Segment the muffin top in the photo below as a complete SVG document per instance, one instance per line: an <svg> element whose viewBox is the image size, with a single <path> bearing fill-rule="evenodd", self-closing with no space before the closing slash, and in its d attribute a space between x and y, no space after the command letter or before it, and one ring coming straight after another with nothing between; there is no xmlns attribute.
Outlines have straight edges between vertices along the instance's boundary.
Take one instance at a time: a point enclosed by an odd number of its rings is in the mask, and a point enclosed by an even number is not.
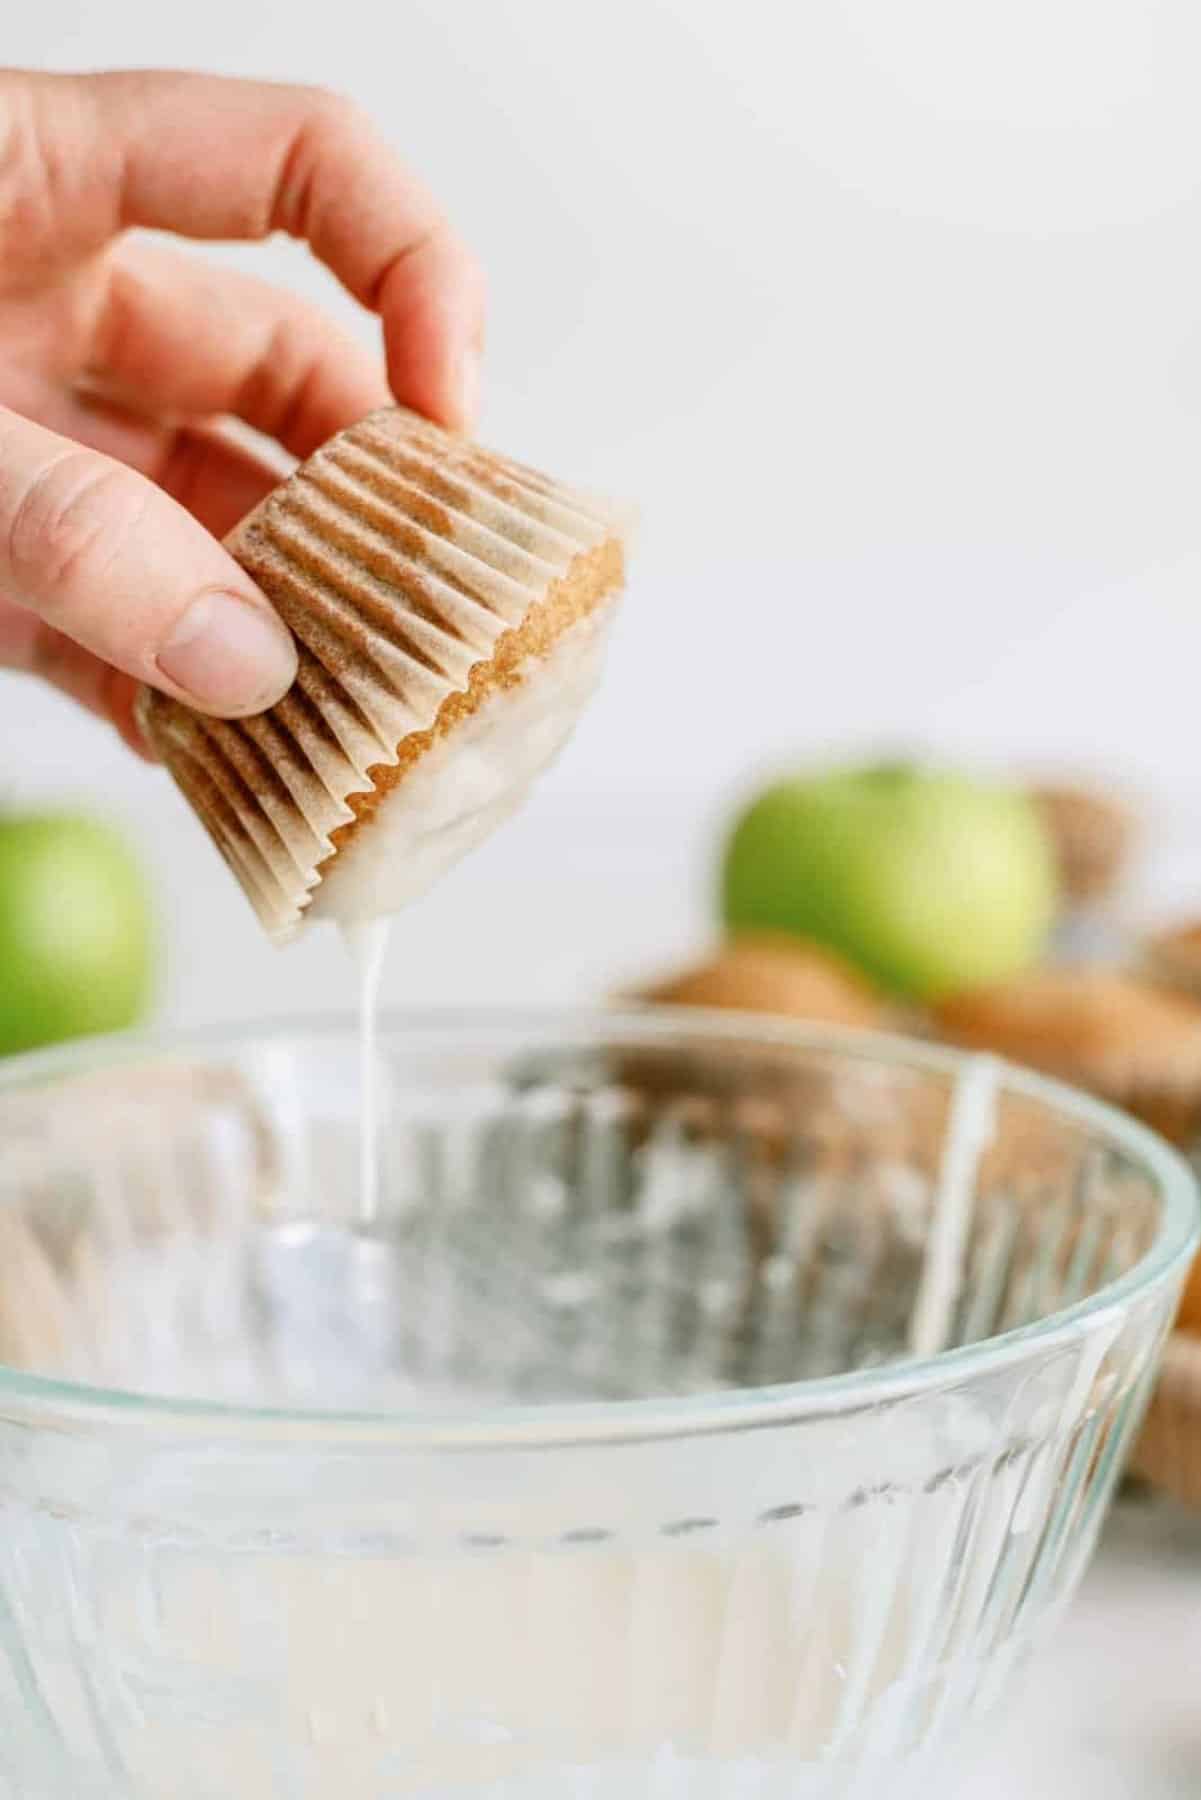
<svg viewBox="0 0 1201 1800"><path fill-rule="evenodd" d="M1132 977L1100 970L1044 969L997 987L953 997L936 1008L936 1024L941 1035L960 1046L990 1051L1083 1086L1120 1104L1130 1104L1141 1094L1158 1092L1201 1098L1201 1006Z"/></svg>
<svg viewBox="0 0 1201 1800"><path fill-rule="evenodd" d="M882 1029L889 1023L888 1011L861 975L846 962L824 949L781 934L750 934L734 938L708 959L683 970L639 994L637 998L654 1003L736 1010L778 1015L843 1026Z"/></svg>

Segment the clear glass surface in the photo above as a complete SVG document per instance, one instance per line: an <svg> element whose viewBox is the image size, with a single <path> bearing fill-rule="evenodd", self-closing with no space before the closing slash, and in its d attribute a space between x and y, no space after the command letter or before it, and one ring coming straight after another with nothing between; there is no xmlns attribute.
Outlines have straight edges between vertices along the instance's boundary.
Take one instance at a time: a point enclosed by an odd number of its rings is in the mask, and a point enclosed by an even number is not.
<svg viewBox="0 0 1201 1800"><path fill-rule="evenodd" d="M1193 1182L1175 1155L1130 1120L1035 1077L914 1045L725 1018L603 1015L394 1021L379 1038L379 1207L362 1217L359 1044L351 1024L89 1048L12 1065L0 1083L0 1789L3 1800L629 1800L819 1800L921 1789L935 1760L993 1701L1073 1590L1136 1423L1197 1233Z"/></svg>

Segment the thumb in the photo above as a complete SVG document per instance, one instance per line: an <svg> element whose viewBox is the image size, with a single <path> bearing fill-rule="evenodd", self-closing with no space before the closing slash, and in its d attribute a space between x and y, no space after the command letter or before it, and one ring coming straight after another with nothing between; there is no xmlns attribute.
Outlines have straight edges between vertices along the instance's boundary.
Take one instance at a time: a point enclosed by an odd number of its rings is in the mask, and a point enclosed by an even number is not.
<svg viewBox="0 0 1201 1800"><path fill-rule="evenodd" d="M296 675L297 657L292 637L254 584L217 541L168 495L125 466L0 408L0 592L108 663L208 713L235 718L262 711L280 699Z"/></svg>

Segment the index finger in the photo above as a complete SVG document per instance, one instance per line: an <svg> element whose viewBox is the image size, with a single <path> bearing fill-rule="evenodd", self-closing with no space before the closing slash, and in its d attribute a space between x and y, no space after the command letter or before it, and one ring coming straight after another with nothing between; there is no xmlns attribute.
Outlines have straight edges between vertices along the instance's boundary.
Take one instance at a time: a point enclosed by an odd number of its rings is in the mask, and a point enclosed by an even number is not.
<svg viewBox="0 0 1201 1800"><path fill-rule="evenodd" d="M349 102L322 90L191 74L140 72L77 76L7 77L0 91L0 105L12 81L31 82L32 105L25 137L42 166L34 197L69 215L56 221L63 235L77 242L95 222L96 246L123 228L141 225L203 239L260 239L278 230L304 240L361 303L382 315L391 387L399 400L453 427L469 423L483 320L483 283L477 266L422 183L408 171L368 118Z"/></svg>

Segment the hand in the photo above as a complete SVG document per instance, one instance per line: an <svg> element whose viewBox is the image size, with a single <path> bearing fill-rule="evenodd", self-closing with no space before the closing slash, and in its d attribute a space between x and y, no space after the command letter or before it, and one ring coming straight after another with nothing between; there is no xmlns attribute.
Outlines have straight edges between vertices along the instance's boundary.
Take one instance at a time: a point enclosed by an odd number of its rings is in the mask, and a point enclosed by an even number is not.
<svg viewBox="0 0 1201 1800"><path fill-rule="evenodd" d="M215 716L240 717L272 705L290 685L297 663L292 637L218 540L280 477L222 431L220 418L237 417L299 457L393 396L453 428L471 423L482 332L483 286L476 266L420 186L353 107L320 91L179 74L40 75L0 71L0 666L35 671L116 724L132 745L142 749L132 710L138 682L146 681ZM269 285L125 234L140 225L199 239L260 239L277 230L303 239L383 324L388 370L309 304Z"/></svg>

